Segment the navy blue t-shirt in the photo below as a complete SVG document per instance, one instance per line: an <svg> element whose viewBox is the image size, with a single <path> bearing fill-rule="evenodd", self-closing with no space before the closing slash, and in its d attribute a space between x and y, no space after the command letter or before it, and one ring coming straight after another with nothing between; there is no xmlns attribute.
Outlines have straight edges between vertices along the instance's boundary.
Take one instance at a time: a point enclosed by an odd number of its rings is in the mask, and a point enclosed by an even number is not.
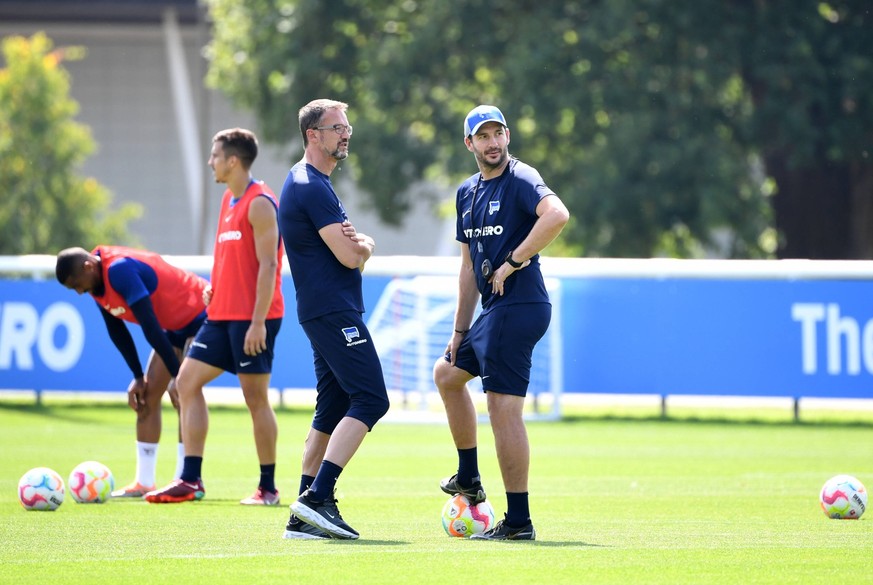
<svg viewBox="0 0 873 585"><path fill-rule="evenodd" d="M281 191L279 207L279 225L296 291L297 311L300 322L338 311L353 310L364 313L361 270L347 268L338 260L319 234L319 230L327 225L345 222L348 218L328 176L301 160L291 168Z"/></svg>
<svg viewBox="0 0 873 585"><path fill-rule="evenodd" d="M540 200L554 193L544 182L536 169L516 159L512 158L500 177L483 180L480 173L471 176L459 187L456 197L456 240L468 244L479 291L481 295L483 312L487 312L491 308L513 304L549 301L538 261L540 255L535 255L528 266L514 272L504 284L504 296L495 295L491 292L492 286L482 277L481 266L484 259L489 259L495 271L502 265L508 253L516 248L528 235L537 219L536 209Z"/></svg>

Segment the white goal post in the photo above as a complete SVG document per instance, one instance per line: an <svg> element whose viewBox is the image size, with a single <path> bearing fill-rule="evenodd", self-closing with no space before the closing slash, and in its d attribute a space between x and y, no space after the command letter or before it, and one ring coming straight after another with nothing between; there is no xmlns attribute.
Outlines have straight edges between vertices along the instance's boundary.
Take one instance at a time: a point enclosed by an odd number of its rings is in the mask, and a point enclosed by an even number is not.
<svg viewBox="0 0 873 585"><path fill-rule="evenodd" d="M375 307L369 313L367 324L379 354L387 387L390 393L401 394L404 409L426 411L438 404L439 399L432 377L433 364L444 355L446 346L453 333L458 287L458 275L434 275L395 276L387 285ZM546 278L546 285L552 301L552 319L549 329L537 345L533 354L526 417L530 419L556 419L560 417L560 396L562 389L562 345L560 329L561 317L560 282L555 278ZM474 397L482 392L481 379L475 378L468 386ZM481 307L477 307L476 316L481 312Z"/></svg>

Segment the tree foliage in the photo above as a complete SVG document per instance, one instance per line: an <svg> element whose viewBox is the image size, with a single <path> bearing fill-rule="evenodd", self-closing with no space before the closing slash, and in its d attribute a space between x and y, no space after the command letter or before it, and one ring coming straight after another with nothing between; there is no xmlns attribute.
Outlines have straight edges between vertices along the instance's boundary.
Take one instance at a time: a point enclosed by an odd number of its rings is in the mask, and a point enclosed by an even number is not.
<svg viewBox="0 0 873 585"><path fill-rule="evenodd" d="M69 77L62 65L62 60L81 58L83 50L75 48L53 50L52 41L41 33L29 38L15 36L3 39L2 46L6 66L0 70L0 181L5 189L0 202L0 254L56 253L61 248L72 246L88 246L107 241L122 242L127 239L126 223L139 214L137 205L129 204L114 212L108 210L111 194L93 178L79 176L76 171L95 147L88 128L74 121L79 106L69 95Z"/></svg>
<svg viewBox="0 0 873 585"><path fill-rule="evenodd" d="M257 114L266 140L284 143L297 136L296 109L316 96L347 100L355 133L352 148L355 177L385 221L406 221L411 185L423 179L440 185L448 200L456 182L476 169L462 142L462 117L478 103L496 103L509 118L513 154L535 166L570 208L574 220L564 234L564 252L594 255L695 257L711 250L728 257L873 257L873 238L866 227L873 218L873 169L869 156L873 120L870 46L871 9L861 0L824 3L805 0L584 0L556 2L526 0L497 4L483 0L249 0L207 0L214 23L208 82Z"/></svg>

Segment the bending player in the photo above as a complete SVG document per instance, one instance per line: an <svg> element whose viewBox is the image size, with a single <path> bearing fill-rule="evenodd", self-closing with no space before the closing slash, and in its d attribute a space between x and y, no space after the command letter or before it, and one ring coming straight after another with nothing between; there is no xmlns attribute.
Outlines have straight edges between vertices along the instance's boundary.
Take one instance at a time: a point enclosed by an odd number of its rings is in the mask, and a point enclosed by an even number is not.
<svg viewBox="0 0 873 585"><path fill-rule="evenodd" d="M136 477L132 483L113 492L112 497L140 497L155 487L158 444L161 432L161 399L169 386L172 405L178 410L178 399L171 383L178 373L184 350L206 317L203 293L208 284L205 279L169 264L157 253L117 246L98 246L91 253L80 247L64 249L57 255L56 277L62 285L80 294L88 293L95 299L111 339L132 372L133 378L128 387L128 404L136 413L137 456ZM131 333L123 322L138 323L152 349L144 374ZM181 474L184 452L180 432L177 450L176 478Z"/></svg>

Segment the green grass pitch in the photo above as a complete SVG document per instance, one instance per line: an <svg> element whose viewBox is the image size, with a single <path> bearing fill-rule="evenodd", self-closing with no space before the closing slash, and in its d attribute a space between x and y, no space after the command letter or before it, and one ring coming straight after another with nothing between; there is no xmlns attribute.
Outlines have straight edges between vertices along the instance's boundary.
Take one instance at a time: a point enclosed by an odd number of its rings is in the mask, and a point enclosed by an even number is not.
<svg viewBox="0 0 873 585"><path fill-rule="evenodd" d="M93 458L111 467L118 486L134 479L133 413L119 404L48 403L42 406L0 402L0 583L301 583L322 584L511 583L794 583L869 582L873 577L873 511L858 521L829 521L820 510L817 495L824 480L839 473L852 473L873 488L873 422L852 420L811 422L682 419L659 420L654 416L576 416L562 422L529 423L532 450L531 505L539 540L533 543L481 542L448 538L438 518L446 497L438 490L438 479L452 472L457 460L445 425L378 424L341 478L337 495L344 518L362 534L359 541L287 541L281 537L298 481L301 450L311 411L279 410L280 437L277 478L285 504L278 508L248 508L237 503L257 486L257 466L248 414L243 407L212 408L204 468L205 500L177 505L151 505L141 501L111 501L102 505L77 505L69 495L56 512L26 512L17 501L17 480L30 467L49 466L66 478L76 463ZM499 517L506 509L488 424L480 427L480 458L483 481ZM175 460L175 413L166 409L158 472L161 485L170 479Z"/></svg>

